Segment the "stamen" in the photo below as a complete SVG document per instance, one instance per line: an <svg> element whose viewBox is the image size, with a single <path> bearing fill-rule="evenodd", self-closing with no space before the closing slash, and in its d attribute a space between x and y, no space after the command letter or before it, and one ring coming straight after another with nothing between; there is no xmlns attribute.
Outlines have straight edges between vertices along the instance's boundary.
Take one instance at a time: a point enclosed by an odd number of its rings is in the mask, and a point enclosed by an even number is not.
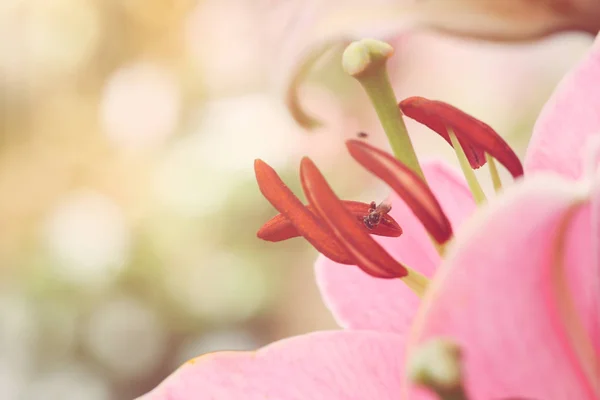
<svg viewBox="0 0 600 400"><path fill-rule="evenodd" d="M490 174L496 194L502 190L502 182L500 177L498 171L495 161L493 157L486 153L486 158Z"/></svg>
<svg viewBox="0 0 600 400"><path fill-rule="evenodd" d="M265 241L277 242L300 236L301 235L293 224L282 214L278 214L265 223L257 232L257 236ZM399 237L402 233L402 229L398 223L388 214L382 214L378 224L370 229L364 225L364 230L373 235L391 237ZM359 222L363 221L365 217L369 215L371 211L370 205L362 202L352 201L342 201L346 209L352 213ZM305 206L316 218L317 214L311 205Z"/></svg>
<svg viewBox="0 0 600 400"><path fill-rule="evenodd" d="M481 204L486 203L487 199L480 185L474 172L470 167L466 156L463 149L458 140L452 128L448 128L448 133L462 170L469 187L477 204Z"/></svg>
<svg viewBox="0 0 600 400"><path fill-rule="evenodd" d="M452 228L450 223L435 196L424 181L410 169L391 155L366 143L356 140L348 140L346 144L351 156L364 167L389 185L406 203L421 222L432 237L439 243L444 243L452 237Z"/></svg>
<svg viewBox="0 0 600 400"><path fill-rule="evenodd" d="M300 172L302 185L307 198L319 215L328 225L334 235L356 261L356 265L370 275L381 278L397 278L406 276L408 273L407 269L393 258L376 242L364 230L335 194L314 163L309 158L303 157L301 164Z"/></svg>
<svg viewBox="0 0 600 400"><path fill-rule="evenodd" d="M297 198L276 173L274 169L260 159L256 159L254 165L256 178L261 192L270 203L291 222L300 234L320 252L332 260L344 264L355 264L354 259L335 238L331 231L319 221L315 215L305 208L301 201Z"/></svg>
<svg viewBox="0 0 600 400"><path fill-rule="evenodd" d="M452 146L452 142L448 133L447 126L431 108L432 101L421 97L416 96L407 98L399 103L399 107L406 116L426 126L445 139L448 144ZM467 142L462 137L458 137L459 142L465 153L470 164L473 169L477 169L485 164L485 153L480 149Z"/></svg>
<svg viewBox="0 0 600 400"><path fill-rule="evenodd" d="M506 142L488 125L455 107L443 102L430 100L420 97L411 97L402 101L399 106L404 114L427 126L438 133L448 141L446 127L452 128L463 148L472 167L477 168L485 164L484 153L488 153L502 164L511 174L515 178L523 176L523 167L518 157Z"/></svg>

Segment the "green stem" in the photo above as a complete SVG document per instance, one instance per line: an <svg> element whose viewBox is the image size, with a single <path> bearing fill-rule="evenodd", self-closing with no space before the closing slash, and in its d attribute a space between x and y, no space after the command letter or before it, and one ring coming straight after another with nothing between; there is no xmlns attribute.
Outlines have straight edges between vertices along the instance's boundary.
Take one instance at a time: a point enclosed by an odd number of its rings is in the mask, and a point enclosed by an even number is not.
<svg viewBox="0 0 600 400"><path fill-rule="evenodd" d="M477 204L481 204L487 201L485 194L482 189L477 179L475 174L470 165L465 153L456 136L452 129L448 128L449 137L458 159L463 173L470 189Z"/></svg>
<svg viewBox="0 0 600 400"><path fill-rule="evenodd" d="M496 192L497 192L501 191L502 187L502 183L500 178L495 160L492 156L486 153L485 155L489 169L494 188Z"/></svg>

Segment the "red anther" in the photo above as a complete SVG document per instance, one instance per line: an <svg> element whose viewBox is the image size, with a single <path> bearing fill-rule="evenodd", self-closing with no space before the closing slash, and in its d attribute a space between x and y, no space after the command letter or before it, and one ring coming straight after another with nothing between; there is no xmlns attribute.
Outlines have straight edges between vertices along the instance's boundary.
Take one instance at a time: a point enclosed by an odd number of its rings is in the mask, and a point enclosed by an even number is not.
<svg viewBox="0 0 600 400"><path fill-rule="evenodd" d="M309 211L284 183L277 174L274 169L260 159L256 159L254 165L255 173L259 188L267 200L281 213L289 220L296 230L320 252L332 260L344 264L355 264L355 260L338 241L334 235L327 226L320 221L313 213Z"/></svg>
<svg viewBox="0 0 600 400"><path fill-rule="evenodd" d="M396 278L406 276L408 272L405 267L389 255L364 229L354 216L345 207L342 201L337 197L313 162L306 157L302 159L300 171L302 185L309 202L317 212L321 219L325 221L338 240L355 260L357 266L370 275L381 278Z"/></svg>
<svg viewBox="0 0 600 400"><path fill-rule="evenodd" d="M472 168L478 168L486 163L485 152L499 161L515 178L523 175L523 167L518 157L502 137L495 132L490 126L455 107L449 104L439 101L429 100L422 97L409 97L398 104L403 114L429 127L451 144L448 129L452 129L465 153Z"/></svg>
<svg viewBox="0 0 600 400"><path fill-rule="evenodd" d="M347 140L346 145L353 158L368 170L388 184L405 202L421 222L432 237L439 243L443 243L452 237L452 228L450 223L435 196L425 182L409 168L391 155L366 143L356 140Z"/></svg>
<svg viewBox="0 0 600 400"><path fill-rule="evenodd" d="M282 214L278 214L265 223L257 232L257 236L263 240L275 242L281 241L300 236L301 235L292 223ZM373 235L391 237L399 237L402 233L402 228L389 214L385 213L380 216L379 223L370 230L366 225L364 230ZM343 201L345 208L353 214L358 221L362 222L364 218L370 214L371 210L370 205L362 202L354 201ZM316 213L311 205L305 206L316 217Z"/></svg>

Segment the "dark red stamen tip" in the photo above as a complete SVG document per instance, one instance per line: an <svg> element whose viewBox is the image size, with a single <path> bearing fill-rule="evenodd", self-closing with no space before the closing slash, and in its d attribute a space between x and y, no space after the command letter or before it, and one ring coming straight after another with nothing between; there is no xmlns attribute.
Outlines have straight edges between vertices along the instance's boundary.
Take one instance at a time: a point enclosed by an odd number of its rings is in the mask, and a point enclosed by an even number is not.
<svg viewBox="0 0 600 400"><path fill-rule="evenodd" d="M307 209L285 184L277 174L274 169L260 159L256 159L254 165L256 178L261 192L264 196L295 228L308 241L320 252L332 260L344 264L355 264L354 259L336 239L330 230L320 222L316 216Z"/></svg>
<svg viewBox="0 0 600 400"><path fill-rule="evenodd" d="M409 168L403 164L391 155L366 143L355 140L348 140L346 144L351 156L364 167L389 185L403 199L434 239L440 243L446 242L452 235L452 228L450 223L435 196L425 182Z"/></svg>
<svg viewBox="0 0 600 400"><path fill-rule="evenodd" d="M305 193L310 203L318 213L321 218L326 222L338 240L354 258L357 266L370 275L381 278L394 278L406 276L408 272L405 267L392 258L364 229L352 214L346 208L330 187L323 176L313 162L306 157L302 159L300 171L302 185Z"/></svg>
<svg viewBox="0 0 600 400"><path fill-rule="evenodd" d="M257 232L257 236L263 240L275 242L281 241L300 236L301 235L291 222L282 214L278 214L265 223ZM365 226L365 229L368 233L379 236L392 237L399 237L402 233L402 229L398 223L388 214L382 214L378 224L371 229ZM354 201L343 201L345 207L355 216L358 221L362 221L370 212L370 205L362 202ZM314 208L309 205L306 208L314 215L316 215Z"/></svg>
<svg viewBox="0 0 600 400"><path fill-rule="evenodd" d="M506 142L493 128L472 116L449 104L439 101L430 100L420 97L409 97L398 104L403 114L427 126L443 137L447 142L451 144L448 132L448 128L453 130L472 167L477 168L485 164L485 153L489 154L500 162L515 178L523 175L523 167L518 157Z"/></svg>
<svg viewBox="0 0 600 400"><path fill-rule="evenodd" d="M400 102L399 106L403 114L412 119L428 127L437 133L446 140L448 144L452 145L448 131L447 124L435 114L431 108L432 101L424 98L415 96L406 99ZM485 154L484 151L466 142L460 134L456 132L458 140L466 155L472 168L476 169L486 164Z"/></svg>

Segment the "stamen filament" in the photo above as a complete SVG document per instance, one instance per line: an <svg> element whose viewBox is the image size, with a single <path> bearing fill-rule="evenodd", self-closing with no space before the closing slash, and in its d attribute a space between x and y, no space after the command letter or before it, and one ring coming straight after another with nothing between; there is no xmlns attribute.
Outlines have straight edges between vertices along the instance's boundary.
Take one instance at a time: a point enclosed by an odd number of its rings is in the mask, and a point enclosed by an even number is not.
<svg viewBox="0 0 600 400"><path fill-rule="evenodd" d="M383 128L386 134L395 157L406 165L424 180L425 178L417 157L399 108L397 104L397 100L390 82L386 67L386 61L393 53L393 48L386 43L370 39L366 39L350 44L345 50L343 56L343 66L346 72L358 80L363 87L371 101Z"/></svg>
<svg viewBox="0 0 600 400"><path fill-rule="evenodd" d="M410 268L405 266L408 272L405 276L400 278L415 294L421 298L425 293L429 284L429 279L423 275L416 271Z"/></svg>
<svg viewBox="0 0 600 400"><path fill-rule="evenodd" d="M445 256L446 250L447 245L452 241L453 237L450 238L449 241L442 243L437 242L431 235L429 235L430 239L439 255L442 259Z"/></svg>
<svg viewBox="0 0 600 400"><path fill-rule="evenodd" d="M501 191L502 187L502 182L498 172L497 166L495 160L492 156L487 153L485 155L489 169L494 188L497 193Z"/></svg>
<svg viewBox="0 0 600 400"><path fill-rule="evenodd" d="M473 170L471 168L468 160L465 153L456 136L454 132L451 128L448 128L448 133L462 170L469 187L477 204L481 204L487 201L485 194L482 189Z"/></svg>

